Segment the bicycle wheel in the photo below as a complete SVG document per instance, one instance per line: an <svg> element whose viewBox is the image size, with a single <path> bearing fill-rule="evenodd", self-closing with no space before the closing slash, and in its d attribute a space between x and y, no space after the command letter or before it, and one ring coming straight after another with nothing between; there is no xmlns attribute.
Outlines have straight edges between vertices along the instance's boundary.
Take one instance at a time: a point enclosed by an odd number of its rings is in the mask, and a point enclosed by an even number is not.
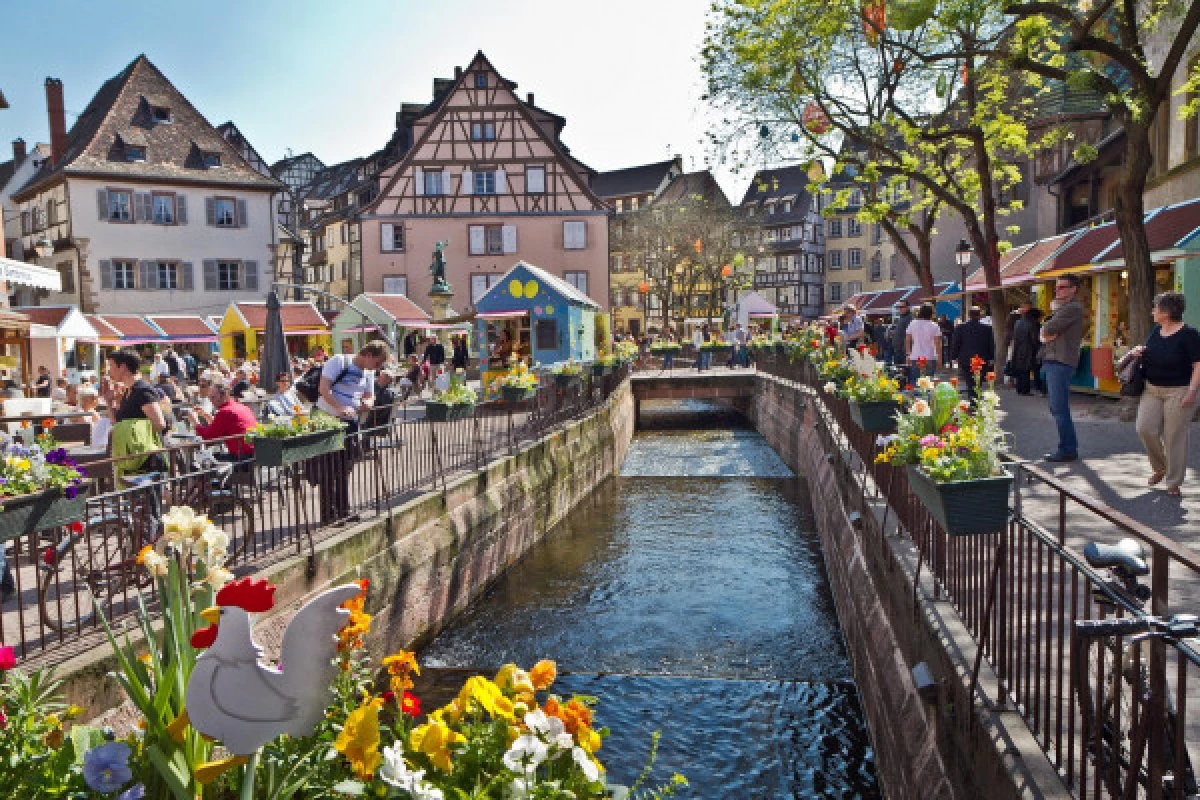
<svg viewBox="0 0 1200 800"><path fill-rule="evenodd" d="M93 623L97 604L109 614L113 595L124 590L126 582L121 573L127 571L118 565L133 561L124 548L124 526L120 520L112 519L89 525L85 535L76 537L53 564L41 564L38 588L39 610L43 623L52 630L59 632Z"/></svg>
<svg viewBox="0 0 1200 800"><path fill-rule="evenodd" d="M208 513L213 524L227 531L236 530L236 521L241 520L241 542L232 548L230 561L236 563L245 559L252 551L252 546L255 536L254 504L248 499L232 494L215 494L211 497Z"/></svg>
<svg viewBox="0 0 1200 800"><path fill-rule="evenodd" d="M1115 637L1104 637L1096 641L1083 640L1082 652L1077 651L1075 689L1082 721L1083 751L1091 760L1110 794L1118 797L1130 767L1131 732L1134 728L1133 708L1145 697L1148 686L1146 664L1135 657L1135 648L1123 649Z"/></svg>

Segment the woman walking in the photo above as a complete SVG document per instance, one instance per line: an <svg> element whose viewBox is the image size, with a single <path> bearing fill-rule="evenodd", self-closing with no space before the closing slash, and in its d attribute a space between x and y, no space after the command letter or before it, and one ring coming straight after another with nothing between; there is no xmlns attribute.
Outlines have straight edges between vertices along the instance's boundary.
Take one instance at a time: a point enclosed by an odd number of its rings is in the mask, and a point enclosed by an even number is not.
<svg viewBox="0 0 1200 800"><path fill-rule="evenodd" d="M1165 479L1167 494L1179 497L1186 470L1191 420L1200 390L1200 332L1182 322L1185 302L1182 293L1166 292L1156 296L1152 313L1155 326L1144 345L1138 347L1145 379L1145 389L1139 402L1136 429L1147 451L1152 470L1148 485L1153 486Z"/></svg>

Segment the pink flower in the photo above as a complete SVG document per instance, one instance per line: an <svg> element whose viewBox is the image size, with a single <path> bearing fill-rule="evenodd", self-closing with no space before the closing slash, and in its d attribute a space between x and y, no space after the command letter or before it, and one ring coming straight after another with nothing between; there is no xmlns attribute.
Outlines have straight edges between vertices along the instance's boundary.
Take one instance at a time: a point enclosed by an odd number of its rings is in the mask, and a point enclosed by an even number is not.
<svg viewBox="0 0 1200 800"><path fill-rule="evenodd" d="M13 670L16 666L15 650L10 646L0 646L0 671Z"/></svg>
<svg viewBox="0 0 1200 800"><path fill-rule="evenodd" d="M920 440L919 445L924 448L939 447L943 444L942 443L939 437L934 434L928 434Z"/></svg>

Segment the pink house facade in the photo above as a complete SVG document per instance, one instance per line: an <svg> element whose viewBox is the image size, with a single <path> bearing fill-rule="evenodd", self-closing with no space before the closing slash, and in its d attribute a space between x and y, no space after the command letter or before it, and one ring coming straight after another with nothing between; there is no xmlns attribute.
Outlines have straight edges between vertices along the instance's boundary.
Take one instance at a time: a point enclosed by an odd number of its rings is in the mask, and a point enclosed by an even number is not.
<svg viewBox="0 0 1200 800"><path fill-rule="evenodd" d="M606 308L608 299L608 208L590 187L594 171L569 155L558 137L566 120L536 106L531 92L523 101L515 92L516 84L498 74L482 53L477 53L466 70L456 69L456 78L413 124L412 148L379 175L380 194L359 215L364 291L403 294L428 311L432 278L429 268L436 243L444 240L448 279L455 292L451 308L460 313L472 311L475 301L520 259L562 278Z"/></svg>

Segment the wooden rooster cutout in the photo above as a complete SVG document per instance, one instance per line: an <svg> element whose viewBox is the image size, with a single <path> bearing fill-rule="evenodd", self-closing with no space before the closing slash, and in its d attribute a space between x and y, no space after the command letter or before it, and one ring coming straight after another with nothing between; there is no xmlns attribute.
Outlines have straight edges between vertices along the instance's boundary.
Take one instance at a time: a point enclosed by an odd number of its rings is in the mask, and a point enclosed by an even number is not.
<svg viewBox="0 0 1200 800"><path fill-rule="evenodd" d="M195 633L192 643L208 649L198 657L187 686L186 711L193 729L221 742L232 755L248 756L279 735L307 736L324 716L337 666L334 662L337 632L349 621L350 613L339 607L362 591L356 583L328 589L307 602L294 616L284 634L279 667L261 664L262 651L252 637L250 615L271 609L275 586L245 578L226 585L216 594L216 605L201 615L214 624Z"/></svg>

